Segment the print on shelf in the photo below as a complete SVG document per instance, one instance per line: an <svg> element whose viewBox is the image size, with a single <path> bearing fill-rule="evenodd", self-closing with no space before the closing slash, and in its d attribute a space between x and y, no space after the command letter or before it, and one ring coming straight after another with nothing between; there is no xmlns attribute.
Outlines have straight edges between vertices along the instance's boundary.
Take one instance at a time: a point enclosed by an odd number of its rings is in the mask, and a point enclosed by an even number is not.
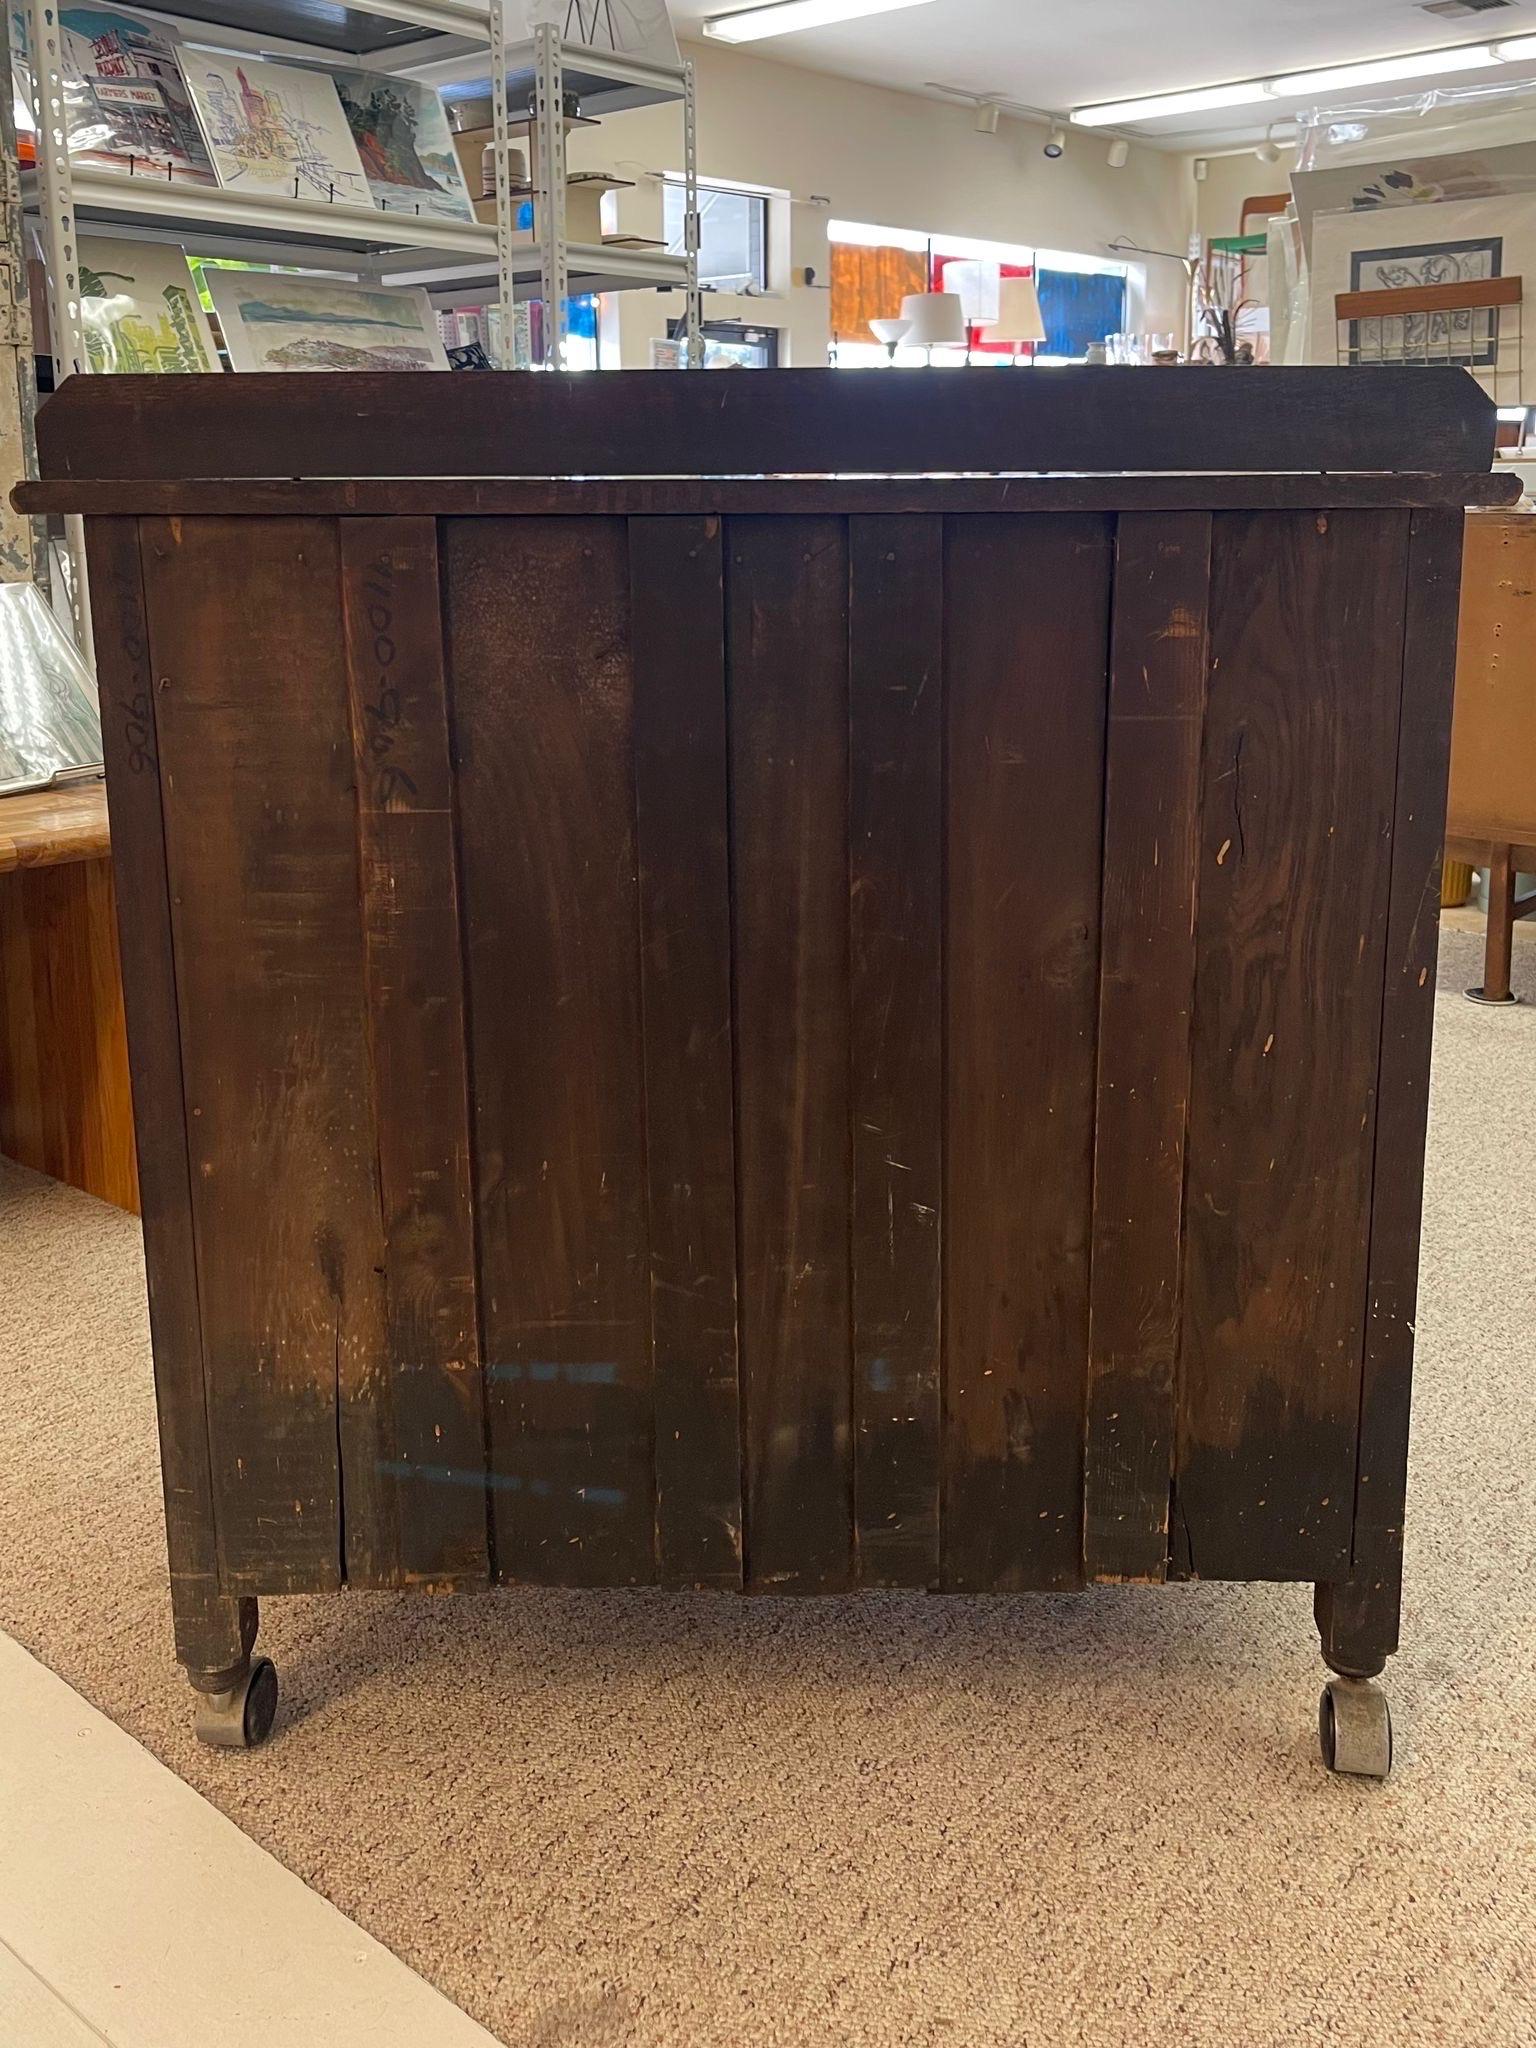
<svg viewBox="0 0 1536 2048"><path fill-rule="evenodd" d="M304 200L372 206L371 196L338 93L331 76L250 58L234 58L189 49L183 53L183 67L189 88L201 115L220 182L229 188L283 192Z"/></svg>

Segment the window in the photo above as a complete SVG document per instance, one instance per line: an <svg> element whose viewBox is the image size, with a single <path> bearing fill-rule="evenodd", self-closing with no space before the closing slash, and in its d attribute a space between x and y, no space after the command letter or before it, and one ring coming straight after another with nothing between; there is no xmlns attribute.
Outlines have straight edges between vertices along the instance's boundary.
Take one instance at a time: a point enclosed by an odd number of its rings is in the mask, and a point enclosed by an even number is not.
<svg viewBox="0 0 1536 2048"><path fill-rule="evenodd" d="M701 287L734 292L766 289L767 200L764 195L723 187L699 186L700 229L699 274ZM680 182L667 181L664 186L664 231L669 254L685 254L686 187Z"/></svg>
<svg viewBox="0 0 1536 2048"><path fill-rule="evenodd" d="M834 220L829 223L834 291L833 361L838 366L861 367L887 364L888 354L868 336L858 339L858 326L878 298L880 315L895 315L903 292L922 289L925 276L941 289L948 264L958 260L987 264L997 276L1035 276L1047 338L1037 350L1023 352L1039 364L1081 360L1089 346L1126 327L1141 287L1126 263L1073 253ZM940 348L930 352L933 367L1009 367L1015 358L1006 345L987 346L983 330L977 329L972 350ZM838 323L839 270L856 271L861 281L867 276L876 280L867 302L846 306ZM895 352L896 364L917 364L929 359L926 351L901 345ZM916 277L896 276L902 264L915 260L921 265ZM885 277L880 260L892 274Z"/></svg>

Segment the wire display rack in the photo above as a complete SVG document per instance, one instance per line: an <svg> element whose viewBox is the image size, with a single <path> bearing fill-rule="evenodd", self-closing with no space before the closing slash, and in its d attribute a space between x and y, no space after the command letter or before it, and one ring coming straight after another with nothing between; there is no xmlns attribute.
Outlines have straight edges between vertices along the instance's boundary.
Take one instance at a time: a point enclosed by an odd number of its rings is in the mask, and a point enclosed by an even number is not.
<svg viewBox="0 0 1536 2048"><path fill-rule="evenodd" d="M1472 374L1501 408L1525 403L1523 308L1523 278L1510 277L1348 292L1336 295L1337 360L1340 365L1412 364L1462 367Z"/></svg>
<svg viewBox="0 0 1536 2048"><path fill-rule="evenodd" d="M498 305L505 347L516 301L537 298L546 306L540 370L568 368L569 295L638 289L672 289L684 294L689 364L702 364L695 81L692 64L658 65L616 49L570 43L555 26L539 25L528 40L507 42L503 0L364 0L348 7L328 42L319 40L312 0L258 0L234 0L163 20L187 41L325 65L354 66L418 79L454 97L490 91L494 137L495 225L281 193L259 194L173 181L148 164L136 175L71 163L62 32L56 0L25 0L38 170L22 182L45 260L54 384L90 368L80 312L79 231L191 243L198 254L347 272L377 282L422 285L437 304L466 304L479 294ZM564 111L574 103L601 119L638 107L675 103L682 118L686 192L684 253L604 244L571 244L566 237ZM509 130L532 114L539 144L533 153L535 239L519 237L509 170ZM90 657L82 522L67 522L71 593L78 639Z"/></svg>

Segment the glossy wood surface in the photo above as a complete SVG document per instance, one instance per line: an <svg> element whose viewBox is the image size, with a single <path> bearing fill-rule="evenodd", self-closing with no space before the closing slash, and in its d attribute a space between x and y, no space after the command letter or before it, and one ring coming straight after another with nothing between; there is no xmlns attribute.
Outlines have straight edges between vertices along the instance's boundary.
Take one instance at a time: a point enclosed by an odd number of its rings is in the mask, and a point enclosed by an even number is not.
<svg viewBox="0 0 1536 2048"><path fill-rule="evenodd" d="M138 1208L138 1188L105 789L97 780L75 788L0 796L0 1153L126 1209Z"/></svg>

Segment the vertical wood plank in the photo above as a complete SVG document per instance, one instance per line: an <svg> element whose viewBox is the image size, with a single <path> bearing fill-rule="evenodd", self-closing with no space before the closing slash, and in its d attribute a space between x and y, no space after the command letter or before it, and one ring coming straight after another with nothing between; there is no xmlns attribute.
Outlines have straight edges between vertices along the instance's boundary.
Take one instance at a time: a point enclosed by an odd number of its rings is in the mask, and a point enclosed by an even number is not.
<svg viewBox="0 0 1536 2048"><path fill-rule="evenodd" d="M1110 599L1111 523L1096 516L983 515L947 521L948 884L945 1409L943 1583L954 1590L993 1591L1067 1587L1080 1583L1103 775Z"/></svg>
<svg viewBox="0 0 1536 2048"><path fill-rule="evenodd" d="M714 518L637 518L629 522L650 1252L650 1310L655 1382L656 1538L660 1577L667 1584L739 1588L743 1561L738 1354L723 564L720 522Z"/></svg>
<svg viewBox="0 0 1536 2048"><path fill-rule="evenodd" d="M847 534L842 519L814 517L743 517L729 522L728 617L743 1390L748 1582L759 1589L813 1592L845 1588L852 1572L849 1224L850 1199L848 913Z"/></svg>
<svg viewBox="0 0 1536 2048"><path fill-rule="evenodd" d="M344 1506L338 1442L370 1409L383 1362L382 1260L363 997L353 758L339 608L336 524L320 519L211 518L144 522L142 537L160 763L170 796L165 813L212 1454L225 1591L301 1591L335 1586L346 1564L362 1584L386 1580L394 1550L393 1493L360 1459Z"/></svg>
<svg viewBox="0 0 1536 2048"><path fill-rule="evenodd" d="M165 843L154 685L136 519L100 517L87 521L87 547L111 822L118 936L137 1129L137 1151L169 1560L179 1660L199 1669L219 1663L222 1645L197 1631L197 1618L214 1610L220 1587L181 1053L181 1035Z"/></svg>
<svg viewBox="0 0 1536 2048"><path fill-rule="evenodd" d="M357 1492L362 1461L392 1485L395 1549L388 1575L404 1583L484 1579L488 1574L484 1391L478 1355L462 962L435 521L429 518L376 518L339 521L342 601L356 786L367 1012L382 1226L385 1370L374 1387L371 1407L343 1437L344 1486Z"/></svg>
<svg viewBox="0 0 1536 2048"><path fill-rule="evenodd" d="M939 1576L941 1210L943 1163L943 522L938 518L871 516L850 521L850 817L853 1377L856 1534L859 1583L868 1586L934 1586Z"/></svg>
<svg viewBox="0 0 1536 2048"><path fill-rule="evenodd" d="M1407 603L1385 952L1385 970L1353 1557L1354 1574L1391 1583L1401 1555L1422 1202L1422 1186L1440 905L1439 879L1456 662L1457 606L1463 559L1463 514L1420 510L1411 516L1407 579Z"/></svg>
<svg viewBox="0 0 1536 2048"><path fill-rule="evenodd" d="M1194 966L1195 879L1201 751L1207 675L1211 519L1206 513L1121 516L1117 531L1106 769L1084 1516L1085 1570L1094 1579L1159 1580L1166 1575L1175 1418L1174 1396Z"/></svg>
<svg viewBox="0 0 1536 2048"><path fill-rule="evenodd" d="M459 774L459 832L469 988L471 1097L476 1160L482 1337L490 1416L494 1561L499 1578L565 1584L629 1584L654 1577L653 1404L650 1349L627 532L621 519L528 519L448 521L443 529L451 707Z"/></svg>
<svg viewBox="0 0 1536 2048"><path fill-rule="evenodd" d="M1408 514L1348 512L1219 515L1214 526L1211 676L1202 780L1197 956L1174 1533L1176 1570L1195 1576L1292 1579L1335 1577L1350 1561L1366 1286L1366 1265L1402 658Z"/></svg>

